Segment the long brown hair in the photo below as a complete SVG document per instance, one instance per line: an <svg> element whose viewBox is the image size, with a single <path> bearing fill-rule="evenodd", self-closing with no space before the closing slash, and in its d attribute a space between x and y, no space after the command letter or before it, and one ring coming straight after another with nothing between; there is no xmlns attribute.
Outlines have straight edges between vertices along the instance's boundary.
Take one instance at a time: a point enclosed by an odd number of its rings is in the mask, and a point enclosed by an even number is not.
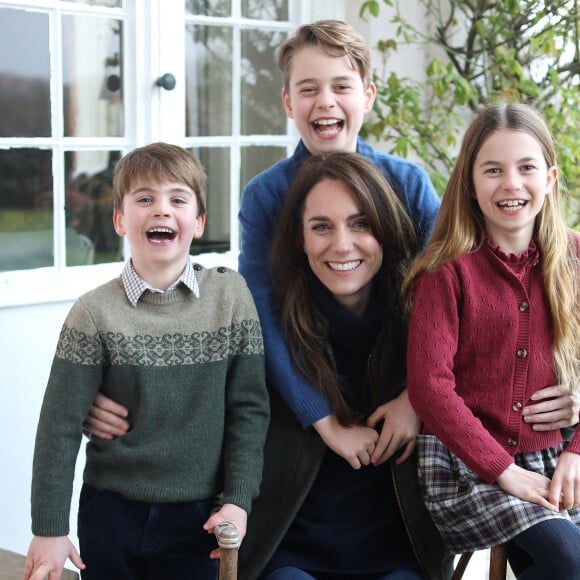
<svg viewBox="0 0 580 580"><path fill-rule="evenodd" d="M472 122L465 134L457 160L450 177L432 235L423 251L414 264L404 284L404 293L409 307L419 278L422 273L436 271L444 264L478 248L487 236L482 212L474 196L473 169L476 157L487 138L503 128L527 133L540 144L547 168L558 166L553 138L543 117L532 107L521 103L488 105ZM544 286L551 311L554 337L554 361L559 380L573 389L579 389L580 361L580 308L578 292L578 257L571 233L567 227L563 216L562 203L563 190L557 179L550 193L546 197L543 207L536 218L534 235L541 253Z"/></svg>
<svg viewBox="0 0 580 580"><path fill-rule="evenodd" d="M383 261L377 276L389 316L383 324L378 362L371 366L377 371L370 377L371 403L375 406L391 398L400 388L405 372L405 351L407 320L401 300L401 285L416 251L417 243L414 228L404 206L375 165L357 153L334 152L311 157L301 167L289 191L280 213L273 240L272 263L275 286L280 305L282 323L296 368L312 383L318 386L329 402L334 413L342 424L352 424L361 418L346 403L341 393L339 379L328 354L326 321L315 306L309 279L312 275L304 249L303 215L306 198L314 186L325 180L337 180L347 185L356 196L368 221L371 232L383 248Z"/></svg>

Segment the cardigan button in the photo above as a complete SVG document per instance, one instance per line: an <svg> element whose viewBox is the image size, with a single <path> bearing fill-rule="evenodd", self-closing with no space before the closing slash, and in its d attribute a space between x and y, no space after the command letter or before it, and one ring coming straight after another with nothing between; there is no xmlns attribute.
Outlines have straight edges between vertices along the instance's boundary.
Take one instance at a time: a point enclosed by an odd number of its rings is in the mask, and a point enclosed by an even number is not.
<svg viewBox="0 0 580 580"><path fill-rule="evenodd" d="M522 405L523 406L521 402L515 402L512 406L513 411L518 412L522 409Z"/></svg>
<svg viewBox="0 0 580 580"><path fill-rule="evenodd" d="M197 263L193 265L194 270L199 271L203 269L203 268L199 263L198 265Z"/></svg>
<svg viewBox="0 0 580 580"><path fill-rule="evenodd" d="M526 312L529 308L529 303L524 301L525 302L520 303L519 306L519 310L522 312Z"/></svg>
<svg viewBox="0 0 580 580"><path fill-rule="evenodd" d="M511 447L514 447L518 445L517 439L513 438L509 438L507 441L507 445Z"/></svg>
<svg viewBox="0 0 580 580"><path fill-rule="evenodd" d="M226 269L228 268L221 266L217 268L217 271L220 273L224 273L228 270Z"/></svg>
<svg viewBox="0 0 580 580"><path fill-rule="evenodd" d="M528 356L528 352L527 349L518 349L517 352L517 356L522 359L527 357Z"/></svg>

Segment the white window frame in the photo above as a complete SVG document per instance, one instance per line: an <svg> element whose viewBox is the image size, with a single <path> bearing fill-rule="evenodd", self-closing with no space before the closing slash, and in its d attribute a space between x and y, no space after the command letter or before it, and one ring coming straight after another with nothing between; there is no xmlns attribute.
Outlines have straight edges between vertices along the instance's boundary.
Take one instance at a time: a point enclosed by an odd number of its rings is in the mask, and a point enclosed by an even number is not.
<svg viewBox="0 0 580 580"><path fill-rule="evenodd" d="M204 137L186 139L184 134L185 102L185 30L183 24L183 3L177 0L125 0L125 9L104 9L94 6L48 0L0 0L0 6L55 11L51 17L51 83L55 85L60 77L60 37L54 21L64 11L95 13L118 16L124 23L124 90L126 138L89 139L57 137L26 139L14 138L0 139L0 148L9 146L50 147L54 150L55 191L64 191L64 184L59 183L64 149L89 150L100 143L124 152L152 141L163 140L191 147L228 146L230 151L230 251L224 254L203 254L197 258L206 265L223 264L236 268L239 249L239 229L238 220L241 147L252 145L283 146L290 155L298 140L294 124L287 120L287 135L277 136L260 135L246 136L240 134L239 90L233 92L233 130L231 136L218 138ZM0 272L0 308L73 300L83 293L119 274L123 266L122 262L86 266L64 267L65 246L63 216L57 212L55 216L55 250L57 254L54 267L4 272ZM290 0L289 22L279 23L243 20L239 11L240 0L231 0L235 9L228 21L234 29L234 77L239 83L239 38L241 28L265 28L292 32L301 23L324 18L344 18L344 0ZM173 92L154 87L156 79L167 71L175 75L177 83ZM63 123L58 99L51 104L53 124ZM200 16L192 19L200 23L222 19ZM60 135L53 127L53 135ZM62 89L54 85L53 91Z"/></svg>

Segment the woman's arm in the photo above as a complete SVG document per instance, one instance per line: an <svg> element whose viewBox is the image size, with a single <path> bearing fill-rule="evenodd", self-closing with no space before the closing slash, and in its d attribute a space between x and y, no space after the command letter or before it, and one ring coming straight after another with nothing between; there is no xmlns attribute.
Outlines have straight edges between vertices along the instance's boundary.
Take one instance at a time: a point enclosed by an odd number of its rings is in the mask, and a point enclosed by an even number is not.
<svg viewBox="0 0 580 580"><path fill-rule="evenodd" d="M130 428L130 424L126 418L128 415L128 410L123 406L117 403L111 399L99 393L96 397L83 424L83 430L96 437L109 440L125 434Z"/></svg>

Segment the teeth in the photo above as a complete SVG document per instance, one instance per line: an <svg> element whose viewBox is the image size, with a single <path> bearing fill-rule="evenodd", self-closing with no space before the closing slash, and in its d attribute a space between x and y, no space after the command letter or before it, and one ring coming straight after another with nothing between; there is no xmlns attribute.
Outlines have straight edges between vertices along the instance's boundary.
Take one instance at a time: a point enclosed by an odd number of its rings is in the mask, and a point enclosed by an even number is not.
<svg viewBox="0 0 580 580"><path fill-rule="evenodd" d="M323 119L319 120L315 120L313 124L326 126L328 125L332 125L342 122L338 119Z"/></svg>
<svg viewBox="0 0 580 580"><path fill-rule="evenodd" d="M497 204L501 207L519 207L524 205L527 203L523 200L506 200L508 201L503 201Z"/></svg>
<svg viewBox="0 0 580 580"><path fill-rule="evenodd" d="M356 268L361 264L362 260L355 260L357 261L345 262L347 263L328 262L329 267L334 270L341 271L345 271L352 270Z"/></svg>
<svg viewBox="0 0 580 580"><path fill-rule="evenodd" d="M148 233L164 233L173 234L173 230L163 227L159 227L157 228L153 228L149 230L148 229Z"/></svg>

